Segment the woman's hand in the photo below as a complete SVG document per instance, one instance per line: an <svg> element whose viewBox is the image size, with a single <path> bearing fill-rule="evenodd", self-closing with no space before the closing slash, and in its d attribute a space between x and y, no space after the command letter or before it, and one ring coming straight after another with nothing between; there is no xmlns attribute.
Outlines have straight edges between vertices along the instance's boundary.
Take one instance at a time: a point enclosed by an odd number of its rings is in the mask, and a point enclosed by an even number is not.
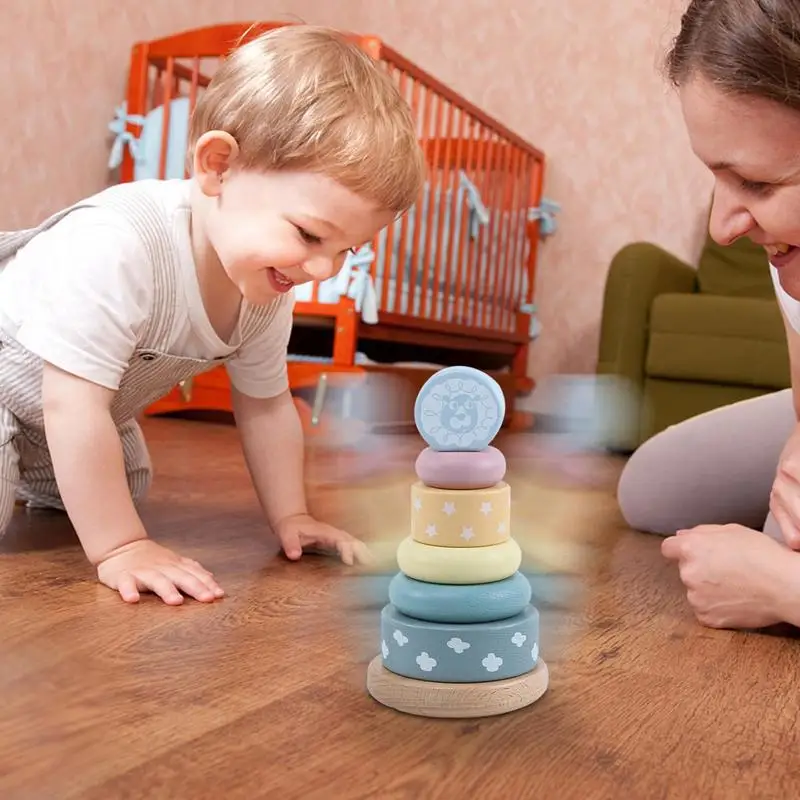
<svg viewBox="0 0 800 800"><path fill-rule="evenodd" d="M800 426L798 426L786 442L781 455L770 497L770 510L779 526L785 542L793 549L800 549Z"/></svg>
<svg viewBox="0 0 800 800"><path fill-rule="evenodd" d="M699 622L713 628L748 629L760 628L787 621L782 612L790 587L798 582L787 573L795 570L800 576L800 558L766 534L737 525L702 525L665 539L662 545L662 555L678 563L680 576L687 590L687 598Z"/></svg>

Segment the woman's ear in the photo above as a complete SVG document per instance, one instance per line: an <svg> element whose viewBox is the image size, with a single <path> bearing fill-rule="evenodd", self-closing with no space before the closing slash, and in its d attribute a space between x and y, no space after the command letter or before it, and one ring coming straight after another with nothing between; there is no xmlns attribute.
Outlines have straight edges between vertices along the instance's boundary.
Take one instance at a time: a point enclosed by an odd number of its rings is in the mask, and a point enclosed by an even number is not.
<svg viewBox="0 0 800 800"><path fill-rule="evenodd" d="M204 194L211 197L220 195L224 174L229 170L239 154L239 148L235 139L226 132L216 130L207 132L199 138L194 148L193 173Z"/></svg>

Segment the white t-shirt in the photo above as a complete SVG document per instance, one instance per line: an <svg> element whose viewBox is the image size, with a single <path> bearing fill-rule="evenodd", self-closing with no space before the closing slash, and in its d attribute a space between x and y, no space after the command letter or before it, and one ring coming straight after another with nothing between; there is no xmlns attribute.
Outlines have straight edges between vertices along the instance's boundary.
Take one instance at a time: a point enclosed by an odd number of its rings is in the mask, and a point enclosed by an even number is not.
<svg viewBox="0 0 800 800"><path fill-rule="evenodd" d="M26 245L0 269L0 327L30 351L62 369L116 391L150 313L158 313L153 304L156 277L142 241L121 213L107 207L76 209ZM218 337L204 309L191 248L190 229L189 181L137 181L137 189L152 192L167 220L172 239L164 244L179 254L181 291L177 292L173 320L165 348L172 355L203 359L222 358L240 350L226 365L232 385L254 397L272 397L287 389L286 351L292 324L293 301L288 297L265 330L241 346L241 332L248 312L245 304L236 330L228 344Z"/></svg>
<svg viewBox="0 0 800 800"><path fill-rule="evenodd" d="M783 288L780 283L777 269L770 264L769 268L777 298L782 309L790 325L796 332L800 333L800 302L789 295Z"/></svg>

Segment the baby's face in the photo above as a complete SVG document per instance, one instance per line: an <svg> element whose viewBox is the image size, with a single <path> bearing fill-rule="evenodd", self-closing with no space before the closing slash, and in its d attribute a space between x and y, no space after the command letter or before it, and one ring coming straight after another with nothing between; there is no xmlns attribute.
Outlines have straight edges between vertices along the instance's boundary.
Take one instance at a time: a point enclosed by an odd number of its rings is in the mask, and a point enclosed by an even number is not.
<svg viewBox="0 0 800 800"><path fill-rule="evenodd" d="M264 304L302 282L327 280L340 270L349 251L369 241L394 218L394 213L376 207L335 181L321 174L288 171L265 173L234 170L226 176L221 195L206 220L206 233L227 274L249 303Z"/></svg>

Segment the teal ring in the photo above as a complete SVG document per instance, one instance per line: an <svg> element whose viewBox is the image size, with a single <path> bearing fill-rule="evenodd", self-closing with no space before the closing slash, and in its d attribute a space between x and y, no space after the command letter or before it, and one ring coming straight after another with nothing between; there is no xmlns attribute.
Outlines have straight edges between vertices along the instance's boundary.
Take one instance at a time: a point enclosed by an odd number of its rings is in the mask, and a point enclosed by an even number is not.
<svg viewBox="0 0 800 800"><path fill-rule="evenodd" d="M522 573L517 572L508 578L499 581L482 584L448 585L423 582L413 579L402 573L395 575L388 586L389 601L405 616L432 622L468 624L500 620L520 614L531 601L532 589L530 582Z"/></svg>

